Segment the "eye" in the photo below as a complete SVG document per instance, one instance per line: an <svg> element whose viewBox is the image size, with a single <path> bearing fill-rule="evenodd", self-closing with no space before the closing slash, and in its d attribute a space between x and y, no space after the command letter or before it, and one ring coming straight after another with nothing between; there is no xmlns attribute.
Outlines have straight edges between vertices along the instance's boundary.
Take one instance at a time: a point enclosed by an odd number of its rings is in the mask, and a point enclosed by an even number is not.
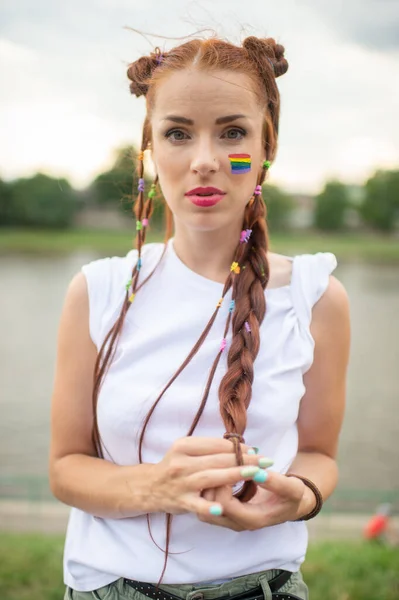
<svg viewBox="0 0 399 600"><path fill-rule="evenodd" d="M243 129L239 128L230 128L224 133L222 137L226 137L227 139L237 141L242 139L246 136L247 132Z"/></svg>
<svg viewBox="0 0 399 600"><path fill-rule="evenodd" d="M173 142L179 142L183 141L189 137L184 131L177 129L173 129L165 133L165 137Z"/></svg>

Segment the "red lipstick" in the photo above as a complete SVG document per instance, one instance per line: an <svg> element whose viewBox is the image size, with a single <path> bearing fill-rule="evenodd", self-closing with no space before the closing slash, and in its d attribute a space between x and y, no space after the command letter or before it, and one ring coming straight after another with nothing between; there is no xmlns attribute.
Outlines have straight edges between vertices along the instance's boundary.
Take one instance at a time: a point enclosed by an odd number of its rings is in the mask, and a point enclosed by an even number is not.
<svg viewBox="0 0 399 600"><path fill-rule="evenodd" d="M225 194L222 190L214 187L196 187L185 194L193 204L197 206L208 207L213 206L222 200L222 199Z"/></svg>

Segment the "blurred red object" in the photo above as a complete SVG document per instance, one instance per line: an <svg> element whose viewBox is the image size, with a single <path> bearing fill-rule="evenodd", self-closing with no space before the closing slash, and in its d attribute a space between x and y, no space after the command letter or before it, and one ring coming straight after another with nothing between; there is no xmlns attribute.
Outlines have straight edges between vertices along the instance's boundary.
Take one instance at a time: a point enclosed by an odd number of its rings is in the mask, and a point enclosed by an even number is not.
<svg viewBox="0 0 399 600"><path fill-rule="evenodd" d="M391 509L391 505L387 503L378 507L375 515L369 520L364 529L364 537L369 540L375 539L382 538L387 531L389 525L389 521Z"/></svg>

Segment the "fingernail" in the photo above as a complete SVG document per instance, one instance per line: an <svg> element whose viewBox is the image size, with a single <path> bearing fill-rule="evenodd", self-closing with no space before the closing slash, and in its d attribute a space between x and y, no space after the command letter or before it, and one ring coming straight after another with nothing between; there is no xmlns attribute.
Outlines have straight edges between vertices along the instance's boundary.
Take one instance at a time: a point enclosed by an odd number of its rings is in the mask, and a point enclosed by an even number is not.
<svg viewBox="0 0 399 600"><path fill-rule="evenodd" d="M214 505L209 508L209 513L214 516L221 516L223 512L222 507L218 505Z"/></svg>
<svg viewBox="0 0 399 600"><path fill-rule="evenodd" d="M255 452L255 454L258 454L259 452L259 448L257 447L253 447L253 449Z"/></svg>
<svg viewBox="0 0 399 600"><path fill-rule="evenodd" d="M267 480L268 476L268 474L267 472L263 470L260 470L254 475L253 480L254 482L259 483L263 483Z"/></svg>
<svg viewBox="0 0 399 600"><path fill-rule="evenodd" d="M273 465L274 463L275 462L271 459L264 457L263 457L259 459L258 463L259 467L263 468L267 468Z"/></svg>
<svg viewBox="0 0 399 600"><path fill-rule="evenodd" d="M247 466L249 467L244 467L240 472L242 477L253 477L259 470L259 468L255 466Z"/></svg>
<svg viewBox="0 0 399 600"><path fill-rule="evenodd" d="M254 448L249 448L247 454L249 455L253 455L257 454Z"/></svg>

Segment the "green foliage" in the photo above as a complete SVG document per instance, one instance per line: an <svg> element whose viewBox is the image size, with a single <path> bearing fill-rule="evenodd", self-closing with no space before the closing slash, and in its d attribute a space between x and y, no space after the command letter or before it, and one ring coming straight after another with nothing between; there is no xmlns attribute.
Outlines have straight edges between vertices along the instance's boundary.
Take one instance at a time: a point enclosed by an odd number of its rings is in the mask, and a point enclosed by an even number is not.
<svg viewBox="0 0 399 600"><path fill-rule="evenodd" d="M267 221L270 232L281 231L289 228L291 213L294 207L294 202L291 196L275 186L267 184L263 189L263 195L267 208Z"/></svg>
<svg viewBox="0 0 399 600"><path fill-rule="evenodd" d="M11 199L10 222L21 226L49 228L66 228L72 224L73 217L77 209L77 202L73 190L66 179L54 179L46 175L39 173L32 178L20 179L14 182L11 189Z"/></svg>
<svg viewBox="0 0 399 600"><path fill-rule="evenodd" d="M345 225L345 220L347 211L350 206L349 195L345 185L338 181L331 181L326 184L324 189L315 199L315 203L314 224L318 229L326 231L336 231L344 229Z"/></svg>
<svg viewBox="0 0 399 600"><path fill-rule="evenodd" d="M12 207L12 184L0 179L0 226L4 226L13 224Z"/></svg>
<svg viewBox="0 0 399 600"><path fill-rule="evenodd" d="M399 214L399 171L378 171L365 183L365 197L359 211L364 222L368 225L378 230L389 232L394 231Z"/></svg>

